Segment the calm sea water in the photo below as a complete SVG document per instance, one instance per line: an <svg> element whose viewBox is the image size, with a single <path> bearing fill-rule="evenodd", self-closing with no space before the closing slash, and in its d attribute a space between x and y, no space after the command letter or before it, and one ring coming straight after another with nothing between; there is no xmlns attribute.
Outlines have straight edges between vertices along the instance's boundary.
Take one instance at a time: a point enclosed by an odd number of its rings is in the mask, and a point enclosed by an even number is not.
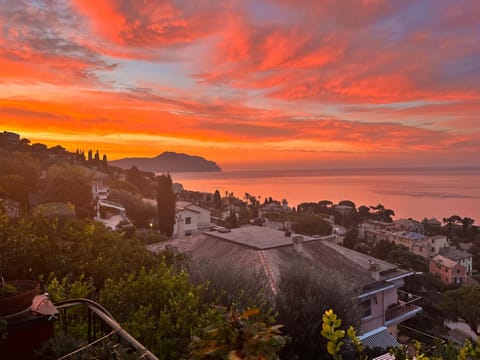
<svg viewBox="0 0 480 360"><path fill-rule="evenodd" d="M271 197L278 200L287 199L290 206L296 206L302 202L329 200L335 203L344 199L352 200L357 206L382 204L396 212L395 219L410 217L420 220L426 217L435 217L440 220L454 214L471 217L476 220L476 224L480 225L480 167L470 168L387 169L351 169L288 171L227 171L216 173L172 173L173 181L183 184L185 189L209 192L213 192L218 189L222 195L226 192L232 192L240 198L247 192L260 198Z"/></svg>

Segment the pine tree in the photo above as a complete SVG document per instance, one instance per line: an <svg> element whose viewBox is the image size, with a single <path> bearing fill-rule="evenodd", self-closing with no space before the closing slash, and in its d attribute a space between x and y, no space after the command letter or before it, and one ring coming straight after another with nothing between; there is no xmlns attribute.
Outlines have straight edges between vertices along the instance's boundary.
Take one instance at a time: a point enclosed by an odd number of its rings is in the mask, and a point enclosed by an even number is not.
<svg viewBox="0 0 480 360"><path fill-rule="evenodd" d="M167 175L164 174L158 177L157 209L158 213L158 221L160 233L172 237L175 221L175 193L173 192L171 175L167 174Z"/></svg>

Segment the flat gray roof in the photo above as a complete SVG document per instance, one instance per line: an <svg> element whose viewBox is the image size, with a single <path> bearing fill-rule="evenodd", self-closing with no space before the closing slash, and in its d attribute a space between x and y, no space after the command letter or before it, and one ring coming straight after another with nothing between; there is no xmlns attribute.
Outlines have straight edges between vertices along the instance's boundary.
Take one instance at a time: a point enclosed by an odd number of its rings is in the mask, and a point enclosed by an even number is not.
<svg viewBox="0 0 480 360"><path fill-rule="evenodd" d="M203 234L256 249L262 250L285 246L293 245L293 236L303 236L304 242L308 242L317 240L321 240L329 237L316 238L292 233L289 237L285 236L285 232L265 227L257 226L247 226L233 229L229 232L208 231Z"/></svg>

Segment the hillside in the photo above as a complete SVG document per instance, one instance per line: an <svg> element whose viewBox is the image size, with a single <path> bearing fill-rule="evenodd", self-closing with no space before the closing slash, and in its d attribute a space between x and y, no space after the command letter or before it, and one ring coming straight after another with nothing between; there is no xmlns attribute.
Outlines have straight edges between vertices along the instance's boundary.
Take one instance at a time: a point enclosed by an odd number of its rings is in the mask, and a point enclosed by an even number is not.
<svg viewBox="0 0 480 360"><path fill-rule="evenodd" d="M117 160L109 161L110 165L116 166L124 169L128 169L135 165L141 171L161 172L215 172L222 171L220 167L213 161L207 160L202 157L179 153L171 152L165 152L153 158L126 158Z"/></svg>

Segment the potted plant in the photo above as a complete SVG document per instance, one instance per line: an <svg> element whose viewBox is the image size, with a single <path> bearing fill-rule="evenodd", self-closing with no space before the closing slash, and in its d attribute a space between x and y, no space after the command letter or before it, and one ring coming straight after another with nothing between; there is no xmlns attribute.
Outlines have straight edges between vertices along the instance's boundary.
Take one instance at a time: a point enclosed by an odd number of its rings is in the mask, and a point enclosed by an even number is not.
<svg viewBox="0 0 480 360"><path fill-rule="evenodd" d="M31 305L33 300L38 293L41 285L38 282L30 280L23 280L5 281L2 277L0 284L0 316L6 316L18 313L26 309Z"/></svg>

